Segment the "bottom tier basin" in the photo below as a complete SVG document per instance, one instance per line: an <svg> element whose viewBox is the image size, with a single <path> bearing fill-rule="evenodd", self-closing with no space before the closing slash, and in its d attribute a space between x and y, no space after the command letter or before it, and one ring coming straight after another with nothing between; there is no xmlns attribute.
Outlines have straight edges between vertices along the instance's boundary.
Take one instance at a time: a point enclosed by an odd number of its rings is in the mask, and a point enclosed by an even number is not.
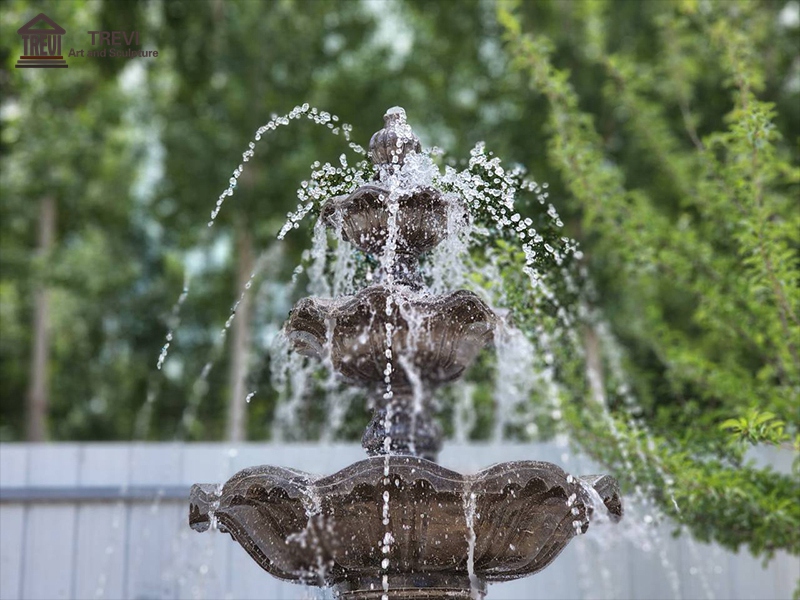
<svg viewBox="0 0 800 600"><path fill-rule="evenodd" d="M335 586L340 598L381 598L388 586L388 598L468 598L470 593L482 594L488 582L508 580L536 573L551 563L574 536L587 531L591 514L602 503L613 520L618 520L623 512L616 480L607 476L572 477L556 465L547 462L519 461L494 465L473 475L463 475L417 456L392 455L361 460L332 475L321 477L291 469L269 466L252 467L239 472L223 485L197 484L191 489L189 523L198 532L214 527L231 535L269 574L288 581L323 586Z"/></svg>

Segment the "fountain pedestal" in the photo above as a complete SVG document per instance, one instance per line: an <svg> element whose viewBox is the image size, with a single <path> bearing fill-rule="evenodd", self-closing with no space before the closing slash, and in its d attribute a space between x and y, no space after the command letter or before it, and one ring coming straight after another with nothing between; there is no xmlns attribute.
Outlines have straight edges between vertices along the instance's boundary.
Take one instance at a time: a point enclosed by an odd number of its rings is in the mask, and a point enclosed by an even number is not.
<svg viewBox="0 0 800 600"><path fill-rule="evenodd" d="M472 585L469 578L446 575L434 575L424 573L417 575L388 576L389 597L393 600L480 600L486 595L487 587L482 581ZM364 579L354 582L347 582L335 588L338 597L343 600L380 600L384 597L383 584L382 580L369 580Z"/></svg>
<svg viewBox="0 0 800 600"><path fill-rule="evenodd" d="M436 387L459 378L481 349L493 342L497 315L474 293L464 290L436 296L427 293L418 270L418 257L445 239L453 199L425 186L399 190L393 177L402 169L407 153L420 151L419 141L406 123L403 109L391 109L385 117L386 127L371 138L370 154L376 163L376 183L363 186L349 195L329 199L320 217L363 252L385 258L379 282L346 299L305 298L294 306L284 330L296 351L328 361L342 377L371 391L374 415L361 442L370 457L325 478L271 465L242 470L223 485L194 485L190 494L190 527L201 532L213 526L231 535L270 575L293 582L334 587L339 598L351 600L426 599L463 599L483 597L488 583L532 575L550 564L573 537L586 531L593 511L601 509L617 521L623 512L616 480L607 476L572 477L552 463L525 461L497 464L473 475L461 475L434 462L441 446L441 429L434 418L431 395Z"/></svg>

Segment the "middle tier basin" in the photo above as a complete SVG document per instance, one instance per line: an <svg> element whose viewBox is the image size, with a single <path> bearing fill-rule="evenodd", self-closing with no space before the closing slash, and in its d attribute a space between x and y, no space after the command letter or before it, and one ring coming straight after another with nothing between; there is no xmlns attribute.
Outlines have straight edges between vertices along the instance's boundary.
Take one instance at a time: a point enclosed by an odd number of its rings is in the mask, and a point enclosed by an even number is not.
<svg viewBox="0 0 800 600"><path fill-rule="evenodd" d="M380 284L364 289L354 296L334 300L314 298L301 299L294 307L285 326L286 335L298 352L318 358L326 358L328 350L335 369L349 379L366 386L385 382L388 343L387 327L391 327L391 353L395 367L390 375L393 388L398 391L409 390L415 377L432 387L458 378L483 347L491 343L497 317L475 293L463 290L438 296L422 294L408 288L390 289Z"/></svg>

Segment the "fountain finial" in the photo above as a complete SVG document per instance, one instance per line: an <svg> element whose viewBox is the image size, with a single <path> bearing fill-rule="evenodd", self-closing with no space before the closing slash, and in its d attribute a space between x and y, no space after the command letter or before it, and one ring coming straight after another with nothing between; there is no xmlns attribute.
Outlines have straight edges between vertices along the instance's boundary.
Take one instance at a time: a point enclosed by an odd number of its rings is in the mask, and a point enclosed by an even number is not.
<svg viewBox="0 0 800 600"><path fill-rule="evenodd" d="M387 110L384 116L385 127L373 135L369 143L370 156L375 165L402 165L407 154L411 152L421 152L421 143L407 122L405 110L401 107L396 106Z"/></svg>

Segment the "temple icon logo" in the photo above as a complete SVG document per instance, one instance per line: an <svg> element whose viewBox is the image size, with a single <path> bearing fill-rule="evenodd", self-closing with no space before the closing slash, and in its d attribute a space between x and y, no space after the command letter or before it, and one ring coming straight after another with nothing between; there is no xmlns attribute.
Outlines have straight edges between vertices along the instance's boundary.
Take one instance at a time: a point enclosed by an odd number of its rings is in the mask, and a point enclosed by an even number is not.
<svg viewBox="0 0 800 600"><path fill-rule="evenodd" d="M15 68L69 68L62 55L61 48L61 38L67 31L43 13L40 13L16 31L22 37L23 47L23 52L16 64ZM34 28L41 22L46 23L51 28Z"/></svg>

